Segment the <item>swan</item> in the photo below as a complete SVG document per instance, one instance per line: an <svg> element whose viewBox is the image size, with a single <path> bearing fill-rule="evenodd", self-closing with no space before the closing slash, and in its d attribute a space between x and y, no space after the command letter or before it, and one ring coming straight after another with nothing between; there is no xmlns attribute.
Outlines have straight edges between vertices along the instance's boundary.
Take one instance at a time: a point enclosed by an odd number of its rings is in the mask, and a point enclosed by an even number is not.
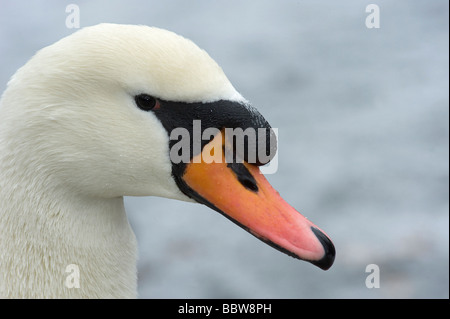
<svg viewBox="0 0 450 319"><path fill-rule="evenodd" d="M273 150L273 131L264 117L237 92L216 62L193 42L172 32L155 27L112 24L101 24L84 28L40 50L12 76L0 100L0 298L137 298L137 243L125 212L123 196L158 196L207 205L276 249L326 270L333 264L335 253L334 245L326 234L285 202L260 173L259 167L271 159L257 158L252 162L236 150L236 161L205 161L202 156L234 147L221 134L224 128L265 128L267 140L265 146ZM198 146L188 144L188 161L175 161L170 156L172 148L179 148L180 139L172 139L171 132L181 128L192 134L194 120L201 120L203 133L212 128L211 135ZM78 285L68 286L68 265L76 265Z"/></svg>

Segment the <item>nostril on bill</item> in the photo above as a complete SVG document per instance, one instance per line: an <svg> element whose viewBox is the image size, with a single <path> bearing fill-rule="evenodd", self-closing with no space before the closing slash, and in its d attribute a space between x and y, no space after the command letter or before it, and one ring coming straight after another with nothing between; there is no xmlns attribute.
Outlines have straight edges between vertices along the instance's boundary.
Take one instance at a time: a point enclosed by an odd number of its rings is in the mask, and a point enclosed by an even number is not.
<svg viewBox="0 0 450 319"><path fill-rule="evenodd" d="M245 166L241 163L228 163L227 166L229 168L233 171L237 178L240 183L247 189L254 192L258 192L258 187L255 179L254 178Z"/></svg>

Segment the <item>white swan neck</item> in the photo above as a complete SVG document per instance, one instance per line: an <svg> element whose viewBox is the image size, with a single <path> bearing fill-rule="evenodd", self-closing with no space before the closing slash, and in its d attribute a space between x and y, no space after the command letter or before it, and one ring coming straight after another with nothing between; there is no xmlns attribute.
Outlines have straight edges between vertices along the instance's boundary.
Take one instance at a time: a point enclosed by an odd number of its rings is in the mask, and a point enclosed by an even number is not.
<svg viewBox="0 0 450 319"><path fill-rule="evenodd" d="M0 202L2 203L0 213L0 297L27 298L136 298L136 242L135 237L127 220L122 197L105 199L82 197L76 194L70 194L61 189L50 191L15 182L14 187L0 181Z"/></svg>

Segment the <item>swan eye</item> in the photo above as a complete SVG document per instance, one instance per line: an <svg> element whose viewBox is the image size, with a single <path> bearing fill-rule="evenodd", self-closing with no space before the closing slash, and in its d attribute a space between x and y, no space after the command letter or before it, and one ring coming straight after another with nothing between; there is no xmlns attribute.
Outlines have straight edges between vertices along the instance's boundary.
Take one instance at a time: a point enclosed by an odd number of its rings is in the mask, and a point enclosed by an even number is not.
<svg viewBox="0 0 450 319"><path fill-rule="evenodd" d="M149 95L145 94L141 94L136 96L135 95L135 100L136 104L141 110L146 111L150 111L154 109L155 107L158 108L159 106L157 99Z"/></svg>

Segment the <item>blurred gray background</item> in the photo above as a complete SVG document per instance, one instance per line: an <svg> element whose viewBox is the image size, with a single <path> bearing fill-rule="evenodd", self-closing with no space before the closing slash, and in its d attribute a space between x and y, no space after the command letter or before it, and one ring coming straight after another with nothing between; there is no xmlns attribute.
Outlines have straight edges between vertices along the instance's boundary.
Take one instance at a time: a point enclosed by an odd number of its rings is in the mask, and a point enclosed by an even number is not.
<svg viewBox="0 0 450 319"><path fill-rule="evenodd" d="M81 27L104 22L151 25L169 29L191 39L210 54L222 67L233 84L279 131L279 165L277 173L266 176L283 198L329 234L337 249L335 265L325 272L309 264L284 255L256 239L219 214L200 205L159 198L126 198L128 215L139 242L139 292L141 298L449 298L449 101L448 0L422 1L319 1L307 0L209 1L205 0L179 1L12 1L0 0L0 88L2 92L10 76L38 50L75 31L66 27L66 6L71 3L79 5ZM376 3L380 9L380 29L369 29L365 27L366 5ZM380 267L380 288L367 289L365 283L369 263Z"/></svg>

